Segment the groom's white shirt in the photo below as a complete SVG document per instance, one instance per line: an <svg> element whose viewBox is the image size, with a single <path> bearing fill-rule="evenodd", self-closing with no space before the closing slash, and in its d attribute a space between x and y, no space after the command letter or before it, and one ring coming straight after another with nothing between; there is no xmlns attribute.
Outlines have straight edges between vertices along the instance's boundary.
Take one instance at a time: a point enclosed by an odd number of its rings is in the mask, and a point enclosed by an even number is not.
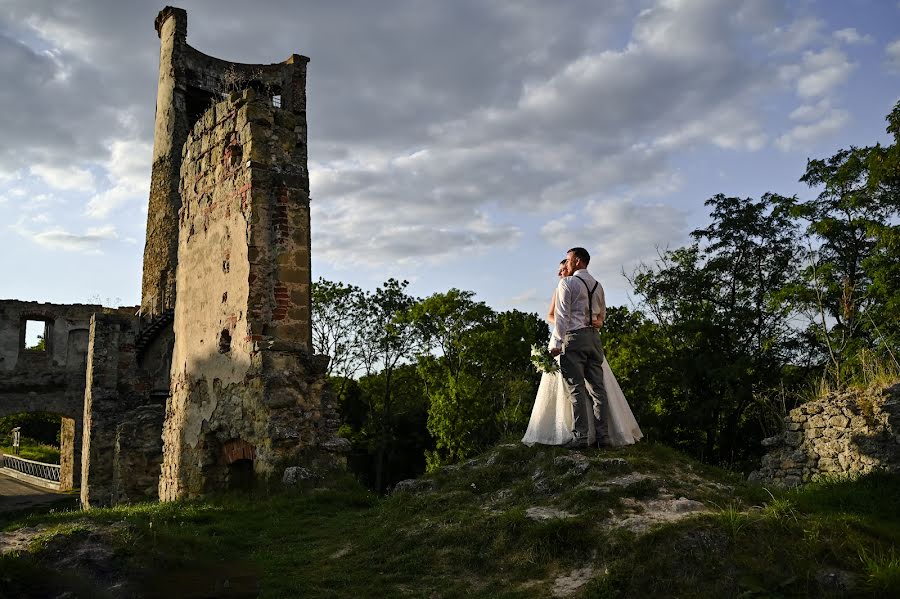
<svg viewBox="0 0 900 599"><path fill-rule="evenodd" d="M591 326L588 313L588 292L597 282L597 287L593 294L592 311L594 317L600 316L604 321L606 312L605 297L603 288L590 274L586 269L580 269L572 276L561 279L558 284L556 297L555 320L550 348L562 348L563 342L567 333ZM587 285L587 289L584 284L578 279L582 279Z"/></svg>

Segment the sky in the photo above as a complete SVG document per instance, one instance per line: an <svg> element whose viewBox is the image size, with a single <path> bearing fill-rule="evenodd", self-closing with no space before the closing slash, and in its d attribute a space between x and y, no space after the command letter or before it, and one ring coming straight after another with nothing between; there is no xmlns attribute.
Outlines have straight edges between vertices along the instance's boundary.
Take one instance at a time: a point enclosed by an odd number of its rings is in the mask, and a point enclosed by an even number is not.
<svg viewBox="0 0 900 599"><path fill-rule="evenodd" d="M885 117L900 98L900 3L895 0L520 0L180 1L188 13L188 43L204 53L241 63L277 63L296 53L311 57L307 78L313 275L372 289L390 277L409 280L412 294L421 297L455 288L469 290L496 310L516 309L544 313L555 284L556 265L569 247L584 246L592 255L590 270L605 286L609 305L631 305L635 300L623 273L689 241L689 232L708 223L704 201L717 193L756 198L768 191L811 198L817 193L798 182L809 158L826 158L841 148L887 142ZM154 18L163 5L143 0L0 0L0 299L135 306L139 301L159 54Z"/></svg>

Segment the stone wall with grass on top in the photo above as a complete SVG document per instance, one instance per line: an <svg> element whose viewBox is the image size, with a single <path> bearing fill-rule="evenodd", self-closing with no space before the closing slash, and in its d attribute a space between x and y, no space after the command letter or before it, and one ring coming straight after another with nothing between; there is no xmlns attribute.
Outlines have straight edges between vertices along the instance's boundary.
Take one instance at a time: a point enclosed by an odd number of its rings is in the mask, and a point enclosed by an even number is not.
<svg viewBox="0 0 900 599"><path fill-rule="evenodd" d="M750 475L750 480L787 487L793 487L822 477L853 476L867 473L875 470L900 471L900 383L890 387L867 391L855 390L832 394L822 399L806 403L791 411L785 418L785 431L767 439L762 442L770 450L762 459L761 468Z"/></svg>

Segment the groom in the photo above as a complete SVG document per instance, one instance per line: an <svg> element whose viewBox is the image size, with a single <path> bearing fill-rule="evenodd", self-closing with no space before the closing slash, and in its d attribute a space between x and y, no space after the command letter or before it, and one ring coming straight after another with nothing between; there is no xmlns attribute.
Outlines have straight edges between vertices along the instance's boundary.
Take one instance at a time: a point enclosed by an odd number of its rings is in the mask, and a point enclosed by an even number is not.
<svg viewBox="0 0 900 599"><path fill-rule="evenodd" d="M568 250L566 260L568 269L573 275L560 280L557 290L556 308L551 355L559 355L562 376L574 405L574 437L567 447L583 447L589 445L589 419L593 419L597 443L600 447L608 442L606 422L602 421L603 404L606 400L602 366L604 354L599 334L592 321L599 320L601 326L605 317L606 309L603 289L587 270L591 255L583 248L578 247ZM591 393L586 387L586 382L591 386Z"/></svg>

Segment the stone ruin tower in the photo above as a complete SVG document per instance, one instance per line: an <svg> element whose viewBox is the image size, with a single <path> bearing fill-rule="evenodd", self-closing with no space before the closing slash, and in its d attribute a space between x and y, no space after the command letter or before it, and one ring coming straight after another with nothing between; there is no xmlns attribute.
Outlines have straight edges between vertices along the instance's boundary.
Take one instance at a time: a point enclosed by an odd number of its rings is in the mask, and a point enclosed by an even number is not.
<svg viewBox="0 0 900 599"><path fill-rule="evenodd" d="M186 43L187 13L183 10L166 6L154 22L161 44L152 175L142 285L141 315L172 343L158 352L164 362L172 361L163 432L163 456L159 488L160 500L173 500L280 476L287 465L329 467L341 462L342 439L336 437L338 422L325 383L326 356L311 356L310 293L310 225L305 82L307 58L296 54L278 65L249 65L229 62L202 54Z"/></svg>
<svg viewBox="0 0 900 599"><path fill-rule="evenodd" d="M0 416L41 410L61 416L60 489L79 487L82 507L159 499L171 500L282 477L285 467L302 466L323 469L342 464L347 441L336 436L339 421L326 385L327 356L311 356L310 295L310 226L305 84L307 59L297 54L276 65L240 65L204 55L186 44L186 11L166 6L154 21L161 45L153 161L140 307L111 309L96 305L61 305L0 298ZM26 347L26 328L43 325L44 347Z"/></svg>

